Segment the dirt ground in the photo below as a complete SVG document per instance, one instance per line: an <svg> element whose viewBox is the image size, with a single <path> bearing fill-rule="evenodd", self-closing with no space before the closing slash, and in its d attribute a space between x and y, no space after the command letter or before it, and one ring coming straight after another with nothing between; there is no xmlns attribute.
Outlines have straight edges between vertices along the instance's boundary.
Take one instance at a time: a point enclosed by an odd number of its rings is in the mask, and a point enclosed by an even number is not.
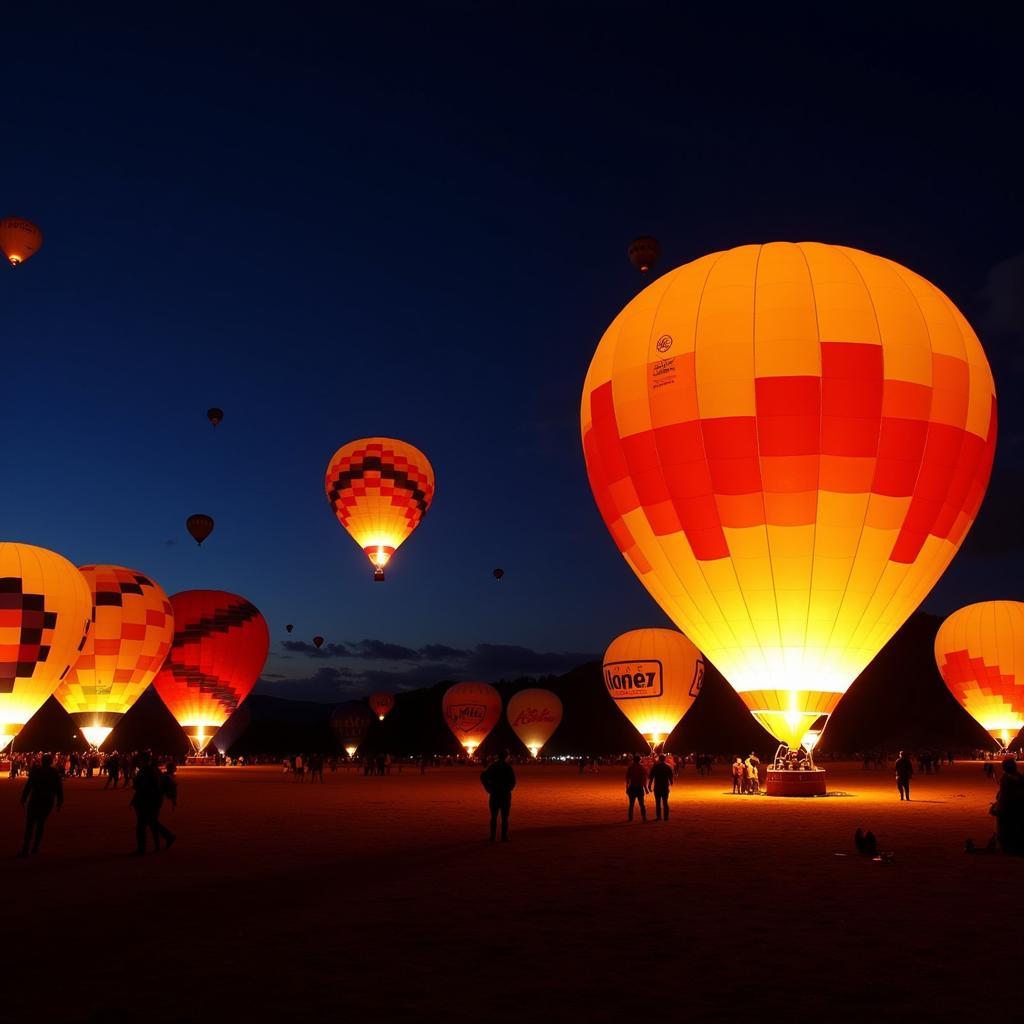
<svg viewBox="0 0 1024 1024"><path fill-rule="evenodd" d="M124 791L102 791L103 779L68 781L64 811L51 816L40 856L16 861L21 825L18 780L0 782L0 829L10 842L0 870L9 951L0 1020L50 1022L320 1021L630 1021L657 1018L691 1021L768 1020L795 1011L822 1021L973 1018L1010 1008L992 996L1003 942L1024 897L1024 860L963 854L964 837L989 838L993 821L986 813L994 790L977 764L962 764L915 780L912 803L900 804L890 772L830 765L830 787L852 795L807 800L732 796L725 768L699 779L690 768L674 790L671 822L626 823L621 769L580 776L574 766L522 767L514 799L511 843L486 843L486 797L472 769L410 770L384 778L328 772L324 786L300 783L272 768L181 769L179 807L164 816L181 839L171 851L133 859L133 817ZM858 825L873 829L895 861L878 864L854 855L851 835Z"/></svg>

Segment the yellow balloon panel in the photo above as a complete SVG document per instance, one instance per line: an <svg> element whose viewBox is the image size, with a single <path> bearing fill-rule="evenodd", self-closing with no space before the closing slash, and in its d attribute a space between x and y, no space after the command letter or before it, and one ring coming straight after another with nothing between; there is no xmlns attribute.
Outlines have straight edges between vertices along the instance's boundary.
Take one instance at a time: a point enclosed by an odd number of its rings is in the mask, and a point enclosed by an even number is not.
<svg viewBox="0 0 1024 1024"><path fill-rule="evenodd" d="M621 635L611 643L604 656L603 671L606 688L619 709L652 746L663 743L692 705L702 685L705 665L699 650L686 636L673 630L651 628L631 631Z"/></svg>
<svg viewBox="0 0 1024 1024"><path fill-rule="evenodd" d="M939 670L949 690L976 721L1005 747L1024 727L1024 603L1012 601L990 601L967 606L953 613L941 625L935 640L935 655Z"/></svg>
<svg viewBox="0 0 1024 1024"><path fill-rule="evenodd" d="M7 745L54 691L80 654L90 627L92 599L88 584L75 566L55 552L25 544L0 542L0 748Z"/></svg>
<svg viewBox="0 0 1024 1024"><path fill-rule="evenodd" d="M161 587L143 574L131 569L112 565L94 565L80 568L93 594L94 616L92 628L80 656L55 693L62 706L82 724L93 715L97 724L112 725L107 716L120 716L132 706L163 665L173 640L174 618L169 599Z"/></svg>
<svg viewBox="0 0 1024 1024"><path fill-rule="evenodd" d="M613 321L597 348L584 385L580 422L588 476L600 512L622 554L658 603L726 676L761 721L778 737L797 742L810 721L833 710L840 696L930 590L955 553L978 511L990 474L996 436L995 391L989 366L977 337L947 297L923 278L888 260L850 248L812 243L771 243L718 252L671 271L642 292Z"/></svg>

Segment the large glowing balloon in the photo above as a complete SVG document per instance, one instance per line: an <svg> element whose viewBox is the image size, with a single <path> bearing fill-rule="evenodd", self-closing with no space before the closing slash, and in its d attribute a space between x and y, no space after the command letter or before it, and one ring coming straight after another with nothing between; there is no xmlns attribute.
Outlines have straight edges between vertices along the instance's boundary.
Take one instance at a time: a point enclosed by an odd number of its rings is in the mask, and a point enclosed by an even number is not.
<svg viewBox="0 0 1024 1024"><path fill-rule="evenodd" d="M393 694L386 692L376 692L369 697L369 705L371 709L381 722L382 722L395 706L395 698Z"/></svg>
<svg viewBox="0 0 1024 1024"><path fill-rule="evenodd" d="M43 246L43 235L39 228L30 221L16 217L8 217L0 221L0 247L12 267L16 267L28 259Z"/></svg>
<svg viewBox="0 0 1024 1024"><path fill-rule="evenodd" d="M6 747L64 679L81 652L88 636L93 602L88 583L77 568L60 555L46 549L20 543L0 542L0 751Z"/></svg>
<svg viewBox="0 0 1024 1024"><path fill-rule="evenodd" d="M581 424L588 475L599 509L620 550L653 597L726 677L767 729L794 747L819 717L829 715L850 684L922 600L950 562L976 514L989 479L996 438L995 394L991 371L976 335L950 300L929 282L894 262L853 249L820 243L747 245L701 258L662 276L630 302L605 332L588 371L582 398Z"/></svg>
<svg viewBox="0 0 1024 1024"><path fill-rule="evenodd" d="M134 570L113 565L89 565L80 570L91 590L93 601L93 622L81 654L54 694L90 744L99 748L119 720L149 685L163 664L171 645L174 631L173 612L165 591L148 577Z"/></svg>
<svg viewBox="0 0 1024 1024"><path fill-rule="evenodd" d="M479 682L456 683L445 692L442 703L443 714L446 722L458 741L471 756L495 726L501 716L502 704L500 695L491 685Z"/></svg>
<svg viewBox="0 0 1024 1024"><path fill-rule="evenodd" d="M412 445L399 440L377 437L350 442L338 449L329 462L325 482L327 496L339 521L368 556L374 568L374 579L384 580L384 569L394 552L417 527L430 506L434 493L434 472L425 455Z"/></svg>
<svg viewBox="0 0 1024 1024"><path fill-rule="evenodd" d="M935 655L939 670L949 690L978 723L1004 748L1024 727L1024 603L1013 601L990 601L970 605L956 611L942 623L935 640Z"/></svg>
<svg viewBox="0 0 1024 1024"><path fill-rule="evenodd" d="M506 711L508 722L518 737L529 750L534 757L538 757L540 751L557 728L562 718L563 708L560 698L554 693L546 689L532 688L518 692L510 698Z"/></svg>
<svg viewBox="0 0 1024 1024"><path fill-rule="evenodd" d="M611 643L604 656L603 671L606 688L616 705L653 748L664 742L690 708L702 687L705 666L700 652L686 636L676 630L649 628L623 633Z"/></svg>
<svg viewBox="0 0 1024 1024"><path fill-rule="evenodd" d="M163 668L154 680L154 687L199 753L208 742L248 695L263 669L269 648L269 632L264 618L255 606L241 596L215 590L190 590L171 596L175 627L172 646Z"/></svg>
<svg viewBox="0 0 1024 1024"><path fill-rule="evenodd" d="M348 701L335 708L331 715L330 725L341 745L349 757L353 757L364 740L373 721L373 716L364 701Z"/></svg>

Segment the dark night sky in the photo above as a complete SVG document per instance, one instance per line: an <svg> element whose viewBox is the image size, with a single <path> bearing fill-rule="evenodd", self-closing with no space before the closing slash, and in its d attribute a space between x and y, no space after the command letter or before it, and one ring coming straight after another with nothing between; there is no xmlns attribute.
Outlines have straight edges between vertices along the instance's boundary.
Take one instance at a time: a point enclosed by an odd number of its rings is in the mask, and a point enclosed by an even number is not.
<svg viewBox="0 0 1024 1024"><path fill-rule="evenodd" d="M1024 305L1019 51L1012 25L889 15L877 23L846 22L839 13L765 22L636 4L439 6L354 15L294 4L262 20L99 24L44 31L25 25L4 34L0 212L33 218L46 233L45 249L20 271L0 274L4 443L0 449L0 536L53 547L78 563L112 561L150 572L168 591L211 586L243 593L264 611L276 640L267 672L266 692L333 699L346 687L564 670L626 629L666 621L615 550L592 503L579 446L578 403L584 371L603 328L642 284L624 255L631 236L650 231L662 240L665 268L743 242L812 239L854 245L904 262L947 292L977 328L995 369L1002 415L994 478L972 537L924 606L941 615L970 600L1022 597ZM321 487L326 460L342 442L376 432L406 438L427 452L437 472L437 498L422 527L397 555L386 585L373 586L364 557L333 518ZM289 620L299 642L320 633L339 646L318 660L280 646ZM216 516L217 530L201 550L184 534L184 517L199 510ZM227 411L215 433L204 418L210 404Z"/></svg>

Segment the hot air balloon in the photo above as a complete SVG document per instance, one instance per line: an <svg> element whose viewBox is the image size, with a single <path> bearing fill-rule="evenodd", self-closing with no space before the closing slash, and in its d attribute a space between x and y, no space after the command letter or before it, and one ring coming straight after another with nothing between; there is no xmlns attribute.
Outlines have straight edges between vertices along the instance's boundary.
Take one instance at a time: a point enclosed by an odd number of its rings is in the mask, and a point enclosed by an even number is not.
<svg viewBox="0 0 1024 1024"><path fill-rule="evenodd" d="M28 259L43 246L43 234L36 225L26 219L15 217L9 217L0 221L0 247L12 267L16 267Z"/></svg>
<svg viewBox="0 0 1024 1024"><path fill-rule="evenodd" d="M491 685L479 682L456 683L445 692L442 703L444 718L452 732L470 757L498 722L502 708L501 696Z"/></svg>
<svg viewBox="0 0 1024 1024"><path fill-rule="evenodd" d="M199 753L249 694L264 666L269 648L269 633L265 620L256 607L241 596L215 590L190 590L171 596L175 630L172 646L164 665L154 681L155 689Z"/></svg>
<svg viewBox="0 0 1024 1024"><path fill-rule="evenodd" d="M1013 601L990 601L969 605L953 613L940 626L935 642L935 655L939 670L950 692L981 726L1004 748L1024 727L1024 603Z"/></svg>
<svg viewBox="0 0 1024 1024"><path fill-rule="evenodd" d="M214 521L212 517L204 514L195 514L188 517L186 524L187 530L199 546L212 533L214 526Z"/></svg>
<svg viewBox="0 0 1024 1024"><path fill-rule="evenodd" d="M288 623L290 624L286 624L285 629L286 627L286 632L290 634L293 630L293 624Z"/></svg>
<svg viewBox="0 0 1024 1024"><path fill-rule="evenodd" d="M495 568L493 571L493 575L495 579L499 581L504 577L505 571L501 568Z"/></svg>
<svg viewBox="0 0 1024 1024"><path fill-rule="evenodd" d="M657 240L650 236L639 236L632 241L628 248L628 255L631 262L641 273L647 273L659 259L661 254L660 246Z"/></svg>
<svg viewBox="0 0 1024 1024"><path fill-rule="evenodd" d="M335 708L331 715L330 722L331 727L343 748L350 758L354 756L365 738L373 720L373 716L364 701L348 701Z"/></svg>
<svg viewBox="0 0 1024 1024"><path fill-rule="evenodd" d="M394 552L417 527L430 506L434 493L434 473L425 455L407 442L377 436L351 442L339 448L329 462L325 484L327 496L339 521L368 556L374 568L374 580L384 581L384 569Z"/></svg>
<svg viewBox="0 0 1024 1024"><path fill-rule="evenodd" d="M395 703L395 698L393 694L385 692L378 692L373 694L369 698L369 705L374 714L376 714L379 720L383 721L388 714L393 710Z"/></svg>
<svg viewBox="0 0 1024 1024"><path fill-rule="evenodd" d="M701 688L705 667L701 653L687 637L675 630L650 628L630 631L621 635L611 643L604 656L603 671L606 688L616 705L654 749L664 742L693 704Z"/></svg>
<svg viewBox="0 0 1024 1024"><path fill-rule="evenodd" d="M315 648L319 650L322 646L324 642L324 637L318 635L313 638L313 643Z"/></svg>
<svg viewBox="0 0 1024 1024"><path fill-rule="evenodd" d="M0 751L7 747L65 677L82 651L90 628L93 601L88 584L78 569L57 553L27 544L0 542Z"/></svg>
<svg viewBox="0 0 1024 1024"><path fill-rule="evenodd" d="M88 565L80 570L90 588L94 605L92 625L81 654L54 694L92 747L97 748L105 741L111 730L149 685L162 666L170 648L174 632L173 612L165 591L147 576L134 570L114 565Z"/></svg>
<svg viewBox="0 0 1024 1024"><path fill-rule="evenodd" d="M929 591L953 557L977 512L989 479L996 438L995 392L987 359L972 329L950 300L929 282L894 262L853 249L816 243L748 245L708 256L670 272L643 290L615 319L597 348L584 385L581 414L583 445L590 483L603 518L629 565L668 615L724 674L759 721L779 739L794 747L832 711L847 688Z"/></svg>
<svg viewBox="0 0 1024 1024"><path fill-rule="evenodd" d="M216 407L212 407L207 410L207 416L212 425L215 427L223 420L224 414L222 409Z"/></svg>
<svg viewBox="0 0 1024 1024"><path fill-rule="evenodd" d="M562 702L556 694L546 689L531 688L520 691L511 697L508 703L506 713L509 724L534 757L538 756L540 751L557 728L562 718L563 710Z"/></svg>

